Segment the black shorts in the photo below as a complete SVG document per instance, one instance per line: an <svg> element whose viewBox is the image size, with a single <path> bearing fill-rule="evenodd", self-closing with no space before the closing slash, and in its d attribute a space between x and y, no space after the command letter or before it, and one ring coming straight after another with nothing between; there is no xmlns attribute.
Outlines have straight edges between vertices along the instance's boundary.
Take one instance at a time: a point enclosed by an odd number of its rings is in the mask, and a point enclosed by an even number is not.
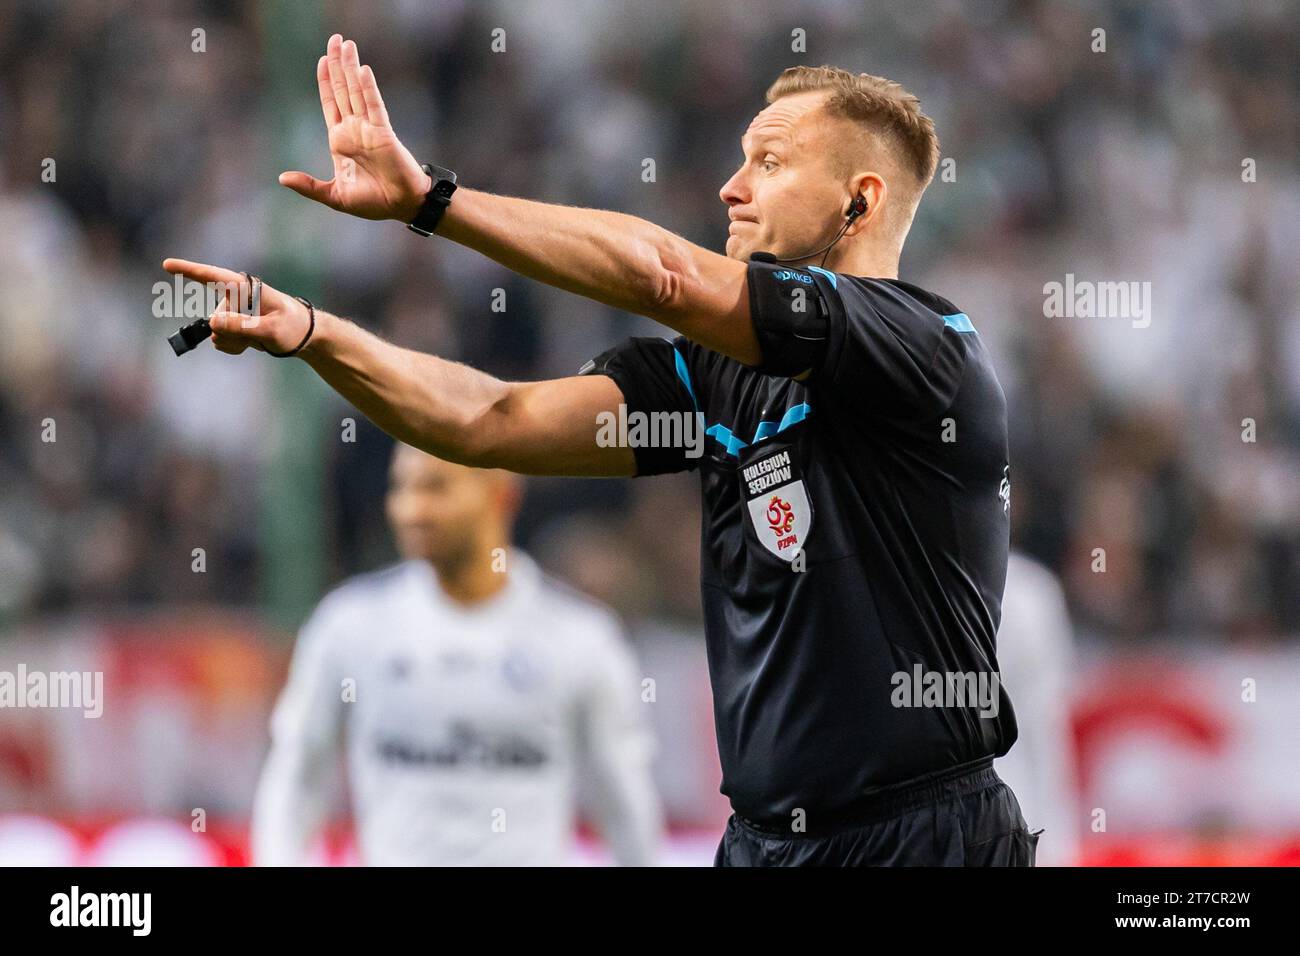
<svg viewBox="0 0 1300 956"><path fill-rule="evenodd" d="M950 770L909 781L875 795L836 820L821 826L810 816L803 832L796 832L793 822L782 826L755 822L733 813L715 855L714 866L1033 866L1040 831L1029 832L1014 793L996 774L990 757Z"/></svg>

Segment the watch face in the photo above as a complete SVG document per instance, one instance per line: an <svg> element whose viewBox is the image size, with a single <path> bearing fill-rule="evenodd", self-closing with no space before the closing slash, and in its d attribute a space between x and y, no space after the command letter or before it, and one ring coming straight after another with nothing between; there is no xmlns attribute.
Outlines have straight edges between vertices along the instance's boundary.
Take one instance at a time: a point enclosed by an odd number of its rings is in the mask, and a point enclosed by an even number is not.
<svg viewBox="0 0 1300 956"><path fill-rule="evenodd" d="M434 179L436 185L440 181L446 180L455 186L457 179L456 174L451 170L426 163L426 170L430 176Z"/></svg>

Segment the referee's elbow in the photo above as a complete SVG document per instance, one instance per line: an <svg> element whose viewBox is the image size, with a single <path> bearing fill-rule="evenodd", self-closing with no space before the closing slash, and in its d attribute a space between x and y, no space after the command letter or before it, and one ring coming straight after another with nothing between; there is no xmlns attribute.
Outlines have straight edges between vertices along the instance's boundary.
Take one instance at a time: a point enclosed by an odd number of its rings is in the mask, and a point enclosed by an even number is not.
<svg viewBox="0 0 1300 956"><path fill-rule="evenodd" d="M678 271L661 265L651 271L644 284L643 300L644 314L654 317L671 314L680 310L683 306L686 278Z"/></svg>
<svg viewBox="0 0 1300 956"><path fill-rule="evenodd" d="M666 325L701 345L750 366L762 364L763 358L749 314L746 265L713 253L706 252L676 236L656 246L651 265L644 270L641 286L644 293L641 313Z"/></svg>
<svg viewBox="0 0 1300 956"><path fill-rule="evenodd" d="M665 233L645 242L638 262L636 287L639 313L659 319L685 310L694 267L688 244L675 235Z"/></svg>

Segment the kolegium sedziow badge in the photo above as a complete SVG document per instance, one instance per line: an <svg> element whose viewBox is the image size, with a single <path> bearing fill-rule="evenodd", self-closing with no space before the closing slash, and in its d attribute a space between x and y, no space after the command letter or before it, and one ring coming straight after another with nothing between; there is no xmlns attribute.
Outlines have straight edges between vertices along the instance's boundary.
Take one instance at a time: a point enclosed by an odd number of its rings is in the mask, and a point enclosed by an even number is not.
<svg viewBox="0 0 1300 956"><path fill-rule="evenodd" d="M746 495L748 512L758 539L768 551L785 561L792 562L806 544L812 524L812 509L792 445L778 444L756 456L741 469L742 487Z"/></svg>

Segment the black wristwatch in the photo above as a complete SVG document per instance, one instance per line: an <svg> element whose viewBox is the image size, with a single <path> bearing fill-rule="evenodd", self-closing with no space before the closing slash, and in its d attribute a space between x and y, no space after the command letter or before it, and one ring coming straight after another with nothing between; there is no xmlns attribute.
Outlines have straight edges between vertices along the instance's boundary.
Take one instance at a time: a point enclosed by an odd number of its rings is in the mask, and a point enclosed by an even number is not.
<svg viewBox="0 0 1300 956"><path fill-rule="evenodd" d="M408 225L409 229L425 237L432 235L438 226L457 187L457 177L453 171L428 164L421 164L421 168L431 177L433 183L415 217Z"/></svg>

